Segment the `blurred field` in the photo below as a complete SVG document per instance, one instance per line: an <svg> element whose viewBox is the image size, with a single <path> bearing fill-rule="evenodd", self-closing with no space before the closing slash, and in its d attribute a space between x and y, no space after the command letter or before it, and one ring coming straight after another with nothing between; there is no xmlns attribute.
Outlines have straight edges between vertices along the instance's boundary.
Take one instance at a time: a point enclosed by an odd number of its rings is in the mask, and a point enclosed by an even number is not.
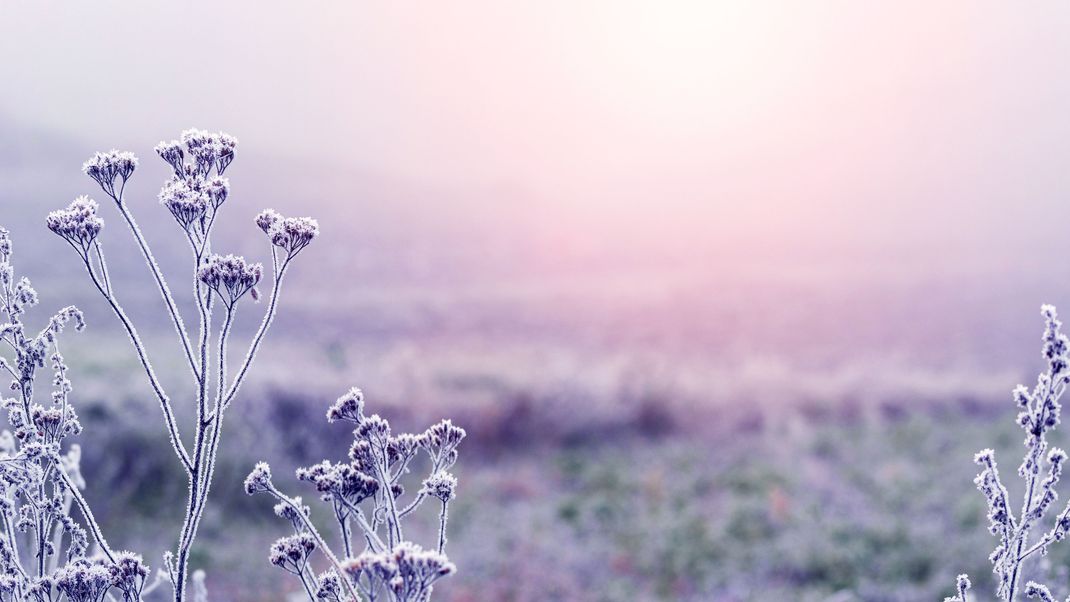
<svg viewBox="0 0 1070 602"><path fill-rule="evenodd" d="M986 532L982 497L973 488L973 452L990 445L1011 459L1020 445L1007 390L1029 375L1037 324L1016 333L986 330L981 337L1005 337L1023 350L1015 363L1004 348L982 355L974 338L932 347L912 329L878 349L877 322L855 322L856 354L825 340L825 356L782 351L805 340L772 313L775 324L734 313L738 329L763 329L763 336L724 332L724 344L671 348L650 320L673 313L665 304L648 306L645 320L603 314L587 322L538 298L511 298L464 313L461 301L445 302L430 318L419 294L408 304L357 302L349 330L315 320L298 301L292 304L230 420L212 506L203 528L200 564L210 567L209 586L226 600L269 600L278 586L301 592L265 559L268 544L284 530L264 500L244 497L239 483L254 461L268 459L285 483L295 467L345 455L348 431L324 421L325 406L352 383L365 387L370 406L401 428L419 429L446 415L469 429L459 473L463 488L451 524L451 556L463 570L438 590L443 600L688 600L741 601L766 599L904 601L942 598L957 573L968 569L981 592L992 590L986 558L995 541ZM174 503L185 489L135 361L105 314L73 341L70 359L87 432L82 436L91 500L123 544L157 556L180 517ZM795 309L800 324L814 324L807 312L826 311L817 303ZM152 334L157 349L174 349L170 332ZM938 314L940 307L912 307L905 300L899 311ZM1047 562L1061 567L1064 551L1057 547ZM156 360L180 370L177 355ZM946 332L926 333L933 339L956 340ZM289 491L314 495L289 479ZM1052 575L1050 583L1070 585L1065 575ZM493 323L468 326L466 315ZM543 325L510 322L514 314ZM628 330L652 327L647 336Z"/></svg>
<svg viewBox="0 0 1070 602"><path fill-rule="evenodd" d="M772 599L903 601L941 598L957 573L968 568L981 592L991 589L986 557L994 542L986 532L982 497L973 489L971 456L980 445L994 445L1001 454L1017 453L1019 444L1008 404L994 406L973 400L914 409L892 404L853 407L831 404L763 413L729 410L703 420L660 407L658 399L627 424L592 419L561 433L534 415L566 410L515 398L502 400L487 414L460 413L471 434L459 473L463 489L451 523L451 555L463 570L438 590L443 600L702 600L735 601ZM233 600L272 599L273 588L295 586L266 561L266 546L283 528L264 500L244 497L239 481L255 459L268 458L291 491L302 491L281 469L344 454L347 432L322 421L322 399L277 390L251 394L229 432L199 561L213 568L208 580L214 594ZM160 434L136 402L120 413L105 402L87 404L88 429L100 439L85 438L91 500L126 544L150 550L163 544L153 537L177 523L179 515L159 512L185 487ZM400 425L422 424L423 410L400 404L379 409ZM1046 562L1065 567L1070 554L1058 546ZM1052 575L1052 584L1067 585L1066 575Z"/></svg>
<svg viewBox="0 0 1070 602"><path fill-rule="evenodd" d="M264 500L245 497L239 483L256 460L267 459L290 491L312 497L291 479L293 468L346 454L348 432L324 421L325 407L351 385L364 388L370 408L403 429L420 429L445 416L469 430L459 467L461 491L450 525L451 556L461 570L435 593L441 601L762 601L771 599L894 602L943 598L957 573L968 569L979 592L991 591L983 501L973 486L972 454L983 446L1018 454L1009 390L1035 375L1040 328L1038 305L1067 298L1059 277L1008 256L999 262L938 253L873 256L799 254L790 260L717 246L613 255L529 230L520 216L497 213L436 189L433 198L457 203L447 223L437 223L428 192L330 166L312 166L317 189L274 177L290 164L253 154L234 164L235 192L220 223L223 249L264 260L264 244L249 220L263 206L321 218L324 233L295 265L275 328L231 414L195 566L209 568L208 585L216 600L271 600L280 586L299 593L287 575L267 563L267 545L285 530ZM34 279L47 309L77 302L87 313L90 329L65 343L86 432L81 437L89 498L115 545L140 550L156 565L178 523L186 484L169 449L156 407L127 343L59 240L46 234L42 216L90 187L70 175L88 151L72 141L24 136L30 143L0 168L0 223L12 229L20 271ZM127 234L106 207L105 242L118 294L141 327L180 414L190 412L173 334ZM182 291L185 248L151 194L161 167L139 170L136 209L176 290ZM235 331L241 349L264 308L249 303L241 309ZM1056 546L1048 565L1067 567L1070 555ZM1047 579L1057 590L1070 587L1065 573ZM359 195L357 210L334 200Z"/></svg>

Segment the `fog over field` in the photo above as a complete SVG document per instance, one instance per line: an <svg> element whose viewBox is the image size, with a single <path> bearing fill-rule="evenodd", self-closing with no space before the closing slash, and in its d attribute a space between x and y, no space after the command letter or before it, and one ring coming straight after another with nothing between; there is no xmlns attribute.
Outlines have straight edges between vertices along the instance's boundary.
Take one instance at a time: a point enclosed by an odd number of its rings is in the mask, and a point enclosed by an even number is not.
<svg viewBox="0 0 1070 602"><path fill-rule="evenodd" d="M211 250L271 264L270 248L253 219L264 208L318 219L320 232L289 274L277 321L234 405L192 567L206 570L209 600L302 600L302 584L268 563L268 548L285 527L265 499L244 496L241 482L259 459L271 462L278 485L314 501L318 493L294 477L294 467L347 457L352 428L326 423L326 408L353 385L364 389L369 410L414 433L445 416L466 429L449 523L449 558L459 570L435 588L435 601L916 601L953 595L957 575L968 570L978 599L995 599L985 499L974 487L974 452L994 447L1015 503L1026 489L1014 473L1021 442L1011 390L1041 372L1042 302L1070 308L1069 244L1070 78L1065 77L1070 8L1053 5L816 2L552 1L530 4L465 1L431 6L252 2L155 4L108 0L89 4L7 3L0 13L0 224L12 235L16 271L31 278L45 308L28 320L40 328L52 310L74 303L86 313L87 332L63 334L79 416L87 497L114 545L138 550L157 568L181 520L188 482L171 452L156 400L122 328L64 241L45 228L45 216L87 193L99 202L112 285L145 339L180 420L194 421L196 393L160 294L113 201L80 169L95 151L129 150L140 159L124 198L151 243L188 325L196 322L187 240L157 195L173 172L152 148L191 127L229 132L239 140ZM1054 544L1050 555L1022 566L1061 598L1070 593L1070 552ZM268 303L245 300L233 326L241 346L251 340ZM416 514L409 534L433 542L439 522ZM1051 447L1070 445L1057 429Z"/></svg>

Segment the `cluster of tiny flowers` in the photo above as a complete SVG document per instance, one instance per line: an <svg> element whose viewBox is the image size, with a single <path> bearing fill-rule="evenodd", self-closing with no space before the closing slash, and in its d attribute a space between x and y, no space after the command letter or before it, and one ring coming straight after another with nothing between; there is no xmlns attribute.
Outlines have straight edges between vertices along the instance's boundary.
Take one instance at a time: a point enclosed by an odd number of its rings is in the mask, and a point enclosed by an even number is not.
<svg viewBox="0 0 1070 602"><path fill-rule="evenodd" d="M171 213L182 228L187 230L195 225L201 225L208 212L210 205L208 195L204 192L193 189L184 179L173 179L166 182L161 189L159 196L160 201Z"/></svg>
<svg viewBox="0 0 1070 602"><path fill-rule="evenodd" d="M389 422L378 415L364 416L364 394L354 387L332 404L327 413L328 422L346 421L354 425L354 439L346 462L324 461L295 471L298 479L313 485L323 501L329 505L341 536L342 549L337 553L329 548L314 526L300 498L286 496L272 485L270 469L265 463L257 464L245 481L246 493L269 493L277 499L276 514L290 522L294 535L277 540L270 553L270 561L298 577L312 602L364 599L397 602L428 602L435 581L456 571L445 554L448 507L456 495L457 479L448 472L458 458L458 448L466 432L446 419L419 434L393 434ZM436 549L426 550L404 538L403 520L429 499L439 500L439 535ZM428 471L416 493L407 501L402 481L422 450L427 456ZM317 551L325 556L333 568L317 576L305 568L310 554Z"/></svg>
<svg viewBox="0 0 1070 602"><path fill-rule="evenodd" d="M186 177L191 171L199 174L203 177L214 169L219 175L223 174L234 158L237 141L235 137L223 132L213 133L194 128L182 132L180 139L167 142L161 142L154 148L158 155L171 166L177 177ZM187 152L193 163L186 164L185 160Z"/></svg>
<svg viewBox="0 0 1070 602"><path fill-rule="evenodd" d="M106 152L98 152L83 164L83 171L100 185L105 192L118 202L121 195L121 190L138 165L138 160L133 153L122 151L113 150ZM116 180L120 180L120 190L116 191Z"/></svg>
<svg viewBox="0 0 1070 602"><path fill-rule="evenodd" d="M382 599L386 594L397 600L416 601L428 600L433 590L433 584L438 580L455 572L456 568L442 553L427 551L410 542L402 542L392 550L379 553L367 551L343 563L343 570L349 580L357 585L362 594L370 600Z"/></svg>
<svg viewBox="0 0 1070 602"><path fill-rule="evenodd" d="M355 387L350 389L347 393L337 399L335 403L331 405L327 413L327 418L329 423L333 423L341 420L348 420L355 423L361 423L364 419L363 411L364 405L363 391Z"/></svg>
<svg viewBox="0 0 1070 602"><path fill-rule="evenodd" d="M296 575L305 571L309 559L316 546L314 539L308 533L300 533L292 536L280 538L270 547L269 562Z"/></svg>
<svg viewBox="0 0 1070 602"><path fill-rule="evenodd" d="M217 293L227 307L231 308L244 295L255 288L261 278L263 269L262 265L257 263L251 264L247 263L244 258L232 255L223 256L219 255L211 255L198 271L198 278L210 288ZM255 298L257 293L253 292Z"/></svg>
<svg viewBox="0 0 1070 602"><path fill-rule="evenodd" d="M436 498L444 502L452 500L455 496L455 491L457 484L457 479L449 473L445 472L439 472L432 475L425 480L421 492Z"/></svg>
<svg viewBox="0 0 1070 602"><path fill-rule="evenodd" d="M159 143L156 147L156 153L172 168L173 176L163 184L159 194L159 200L171 213L177 222L190 237L192 242L203 251L206 247L205 243L217 212L230 195L230 183L222 175L233 160L237 142L234 137L224 133L212 133L192 128L182 133L181 140ZM186 162L187 155L192 162Z"/></svg>
<svg viewBox="0 0 1070 602"><path fill-rule="evenodd" d="M317 220L307 217L295 217L287 218L272 209L267 209L259 214L256 219L256 224L269 238L273 245L286 251L288 257L293 257L307 246L319 233L319 226Z"/></svg>
<svg viewBox="0 0 1070 602"><path fill-rule="evenodd" d="M124 551L117 554L114 562L109 565L112 581L112 585L121 591L125 602L131 602L140 601L145 585L145 581L149 573L149 568L144 562L140 555Z"/></svg>
<svg viewBox="0 0 1070 602"><path fill-rule="evenodd" d="M1046 305L1041 308L1046 325L1042 337L1042 355L1047 365L1046 371L1040 374L1033 389L1020 385L1013 390L1012 397L1019 410L1016 423L1026 432L1024 443L1026 450L1017 474L1025 480L1027 494L1017 516L1011 507L1007 490L1001 480L993 450L985 448L975 456L975 462L982 467L974 482L986 499L990 532L1000 540L990 557L997 580L997 595L1006 602L1014 602L1019 591L1023 562L1035 553L1045 554L1050 544L1065 538L1070 530L1070 503L1054 519L1054 523L1034 541L1029 540L1032 532L1048 514L1058 498L1056 487L1060 480L1067 454L1059 448L1049 449L1047 434L1059 424L1061 411L1060 399L1070 383L1070 339L1060 331L1062 326L1054 306ZM1031 598L1054 600L1047 588L1029 581L1024 587L1024 593ZM970 581L963 575L959 579L957 596L947 600L965 602Z"/></svg>
<svg viewBox="0 0 1070 602"><path fill-rule="evenodd" d="M85 254L89 252L89 246L94 242L104 226L103 220L97 215L98 205L95 201L84 195L77 198L66 208L50 212L45 220L48 228Z"/></svg>
<svg viewBox="0 0 1070 602"><path fill-rule="evenodd" d="M1024 592L1029 599L1037 599L1043 602L1056 602L1056 599L1048 588L1045 586L1032 581L1026 583ZM1070 602L1070 596L1068 596L1065 602Z"/></svg>
<svg viewBox="0 0 1070 602"><path fill-rule="evenodd" d="M252 495L256 493L267 492L271 490L272 486L270 466L266 463L260 461L254 468L245 479L244 485L244 489L247 494Z"/></svg>

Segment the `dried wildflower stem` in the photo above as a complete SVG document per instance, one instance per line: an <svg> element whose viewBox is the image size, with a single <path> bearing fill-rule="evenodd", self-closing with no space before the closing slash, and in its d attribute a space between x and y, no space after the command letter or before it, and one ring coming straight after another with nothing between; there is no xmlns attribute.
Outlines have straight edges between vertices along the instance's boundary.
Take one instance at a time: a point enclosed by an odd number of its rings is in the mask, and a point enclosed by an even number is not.
<svg viewBox="0 0 1070 602"><path fill-rule="evenodd" d="M218 387L214 409L206 420L206 426L211 425L208 458L214 458L218 450L223 415L227 403L234 398L240 385L240 380L248 371L256 354L256 350L263 339L273 320L276 310L284 272L289 260L280 267L274 260L275 274L269 306L247 354L238 378L236 378L229 393L224 398L224 389L226 385L226 361L227 341L234 310L228 310L225 325L220 337ZM202 505L198 512L198 519L203 510L203 504L210 488L215 467L215 461L208 463L202 485L203 493L201 497ZM276 252L272 248L273 260Z"/></svg>
<svg viewBox="0 0 1070 602"><path fill-rule="evenodd" d="M59 550L62 544L63 532L62 525L56 524L53 529L51 543L53 550ZM62 511L64 515L69 515L74 499L73 494L68 492L64 500ZM54 572L59 567L59 554L54 553L51 558L48 573Z"/></svg>
<svg viewBox="0 0 1070 602"><path fill-rule="evenodd" d="M201 476L199 486L201 490L199 501L192 514L191 537L195 535L204 512L206 500L210 487L215 466L214 460L218 451L223 418L220 407L223 391L226 381L226 355L228 339L234 316L233 308L228 308L219 338L218 357L218 390L216 395L215 408L213 414L217 418L198 428L206 429L206 447L205 459L198 471Z"/></svg>
<svg viewBox="0 0 1070 602"><path fill-rule="evenodd" d="M274 280L267 311L253 339L235 378L223 401L222 408L226 409L234 398L242 384L256 356L258 349L271 325L276 314L278 299L287 268L294 256L288 255L280 264L274 247L271 251L273 267Z"/></svg>
<svg viewBox="0 0 1070 602"><path fill-rule="evenodd" d="M377 529L368 523L364 514L360 508L344 499L342 503L349 507L357 518L358 526L360 526L365 533L366 539L369 546L375 551L382 551L388 549L377 533Z"/></svg>
<svg viewBox="0 0 1070 602"><path fill-rule="evenodd" d="M1013 566L1009 583L1008 600L1014 601L1019 578L1019 573L1022 561L1022 551L1029 534L1024 529L1024 523L1031 510L1034 496L1037 477L1037 473L1033 470L1027 480L1027 487L1020 516L1023 523L1019 528L1022 532L1016 535L1017 543L1013 559L1011 561ZM1051 394L1051 387L1050 382L1045 394L1045 399L1049 398ZM1034 438L1034 446L1039 445L1039 436Z"/></svg>
<svg viewBox="0 0 1070 602"><path fill-rule="evenodd" d="M1035 544L1025 552L1019 555L1018 560L1023 561L1033 554L1044 549L1065 534L1060 535L1060 530L1065 525L1070 524L1070 504L1068 504L1061 514L1057 517L1055 526L1047 533Z"/></svg>
<svg viewBox="0 0 1070 602"><path fill-rule="evenodd" d="M57 473L61 479L71 492L74 501L90 529L95 539L102 551L109 560L115 562L115 556L107 542L99 525L95 518L89 505L82 494L71 480L64 470L60 469Z"/></svg>
<svg viewBox="0 0 1070 602"><path fill-rule="evenodd" d="M90 279L125 327L162 408L174 449L186 471L189 486L184 517L175 552L164 556L168 575L174 586L174 600L185 600L191 552L206 506L219 450L224 413L236 395L275 316L282 279L291 260L318 235L318 224L310 218L286 218L269 209L256 217L256 225L268 236L275 271L270 304L234 382L227 385L227 353L237 302L247 294L259 299L256 287L261 280L262 266L236 256L212 254L211 232L219 210L229 195L229 182L222 175L233 159L237 140L226 134L213 134L199 130L187 130L180 141L163 142L154 149L172 169L173 175L163 186L158 198L185 233L194 257L194 297L198 309L200 329L196 351L165 278L124 197L124 189L138 162L132 154L115 151L95 155L82 168L111 197L134 237L167 308L170 320L176 329L194 380L196 420L191 450L187 450L179 432L172 405L155 373L138 332L112 293L106 262L98 237L104 223L97 215L98 205L86 196L78 198L66 209L51 213L47 226L67 241L83 261ZM214 297L225 309L216 356L212 358ZM210 378L215 369L214 401L209 407Z"/></svg>
<svg viewBox="0 0 1070 602"><path fill-rule="evenodd" d="M1017 473L1025 480L1025 494L1019 515L1015 516L1009 505L1007 489L1003 486L992 449L981 450L974 459L982 468L974 482L987 499L990 532L1001 539L990 557L998 581L996 594L1005 602L1015 602L1022 591L1029 598L1053 599L1046 587L1031 581L1020 587L1024 561L1037 552L1045 552L1050 544L1065 538L1070 530L1070 504L1055 518L1055 525L1034 544L1029 546L1030 535L1058 498L1056 490L1068 454L1057 448L1048 449L1046 434L1060 423L1061 399L1070 380L1070 340L1061 331L1061 324L1054 307L1045 305L1041 310L1045 320L1042 352L1048 368L1038 376L1036 385L1031 391L1020 384L1012 394L1020 411L1016 421L1027 433L1025 440L1026 452ZM954 602L965 602L970 583L966 575L959 575L957 596L945 599ZM1041 481L1040 474L1046 450L1047 476Z"/></svg>
<svg viewBox="0 0 1070 602"><path fill-rule="evenodd" d="M87 257L83 260L93 283L105 299L127 333L152 388L159 401L171 442L173 448L188 473L192 472L193 466L188 453L182 441L170 399L164 391L147 356L147 352L135 326L115 297L105 289L102 283L92 269Z"/></svg>
<svg viewBox="0 0 1070 602"><path fill-rule="evenodd" d="M447 507L449 502L444 499L441 503L441 508L439 520L440 525L439 530L438 552L443 553L446 543L446 529L448 513Z"/></svg>
<svg viewBox="0 0 1070 602"><path fill-rule="evenodd" d="M152 274L170 315L175 328L179 336L191 370L198 380L202 378L195 361L189 337L178 309L168 286L146 240L129 209L123 201L121 189L118 197L113 196L120 213L124 218L133 234L135 239Z"/></svg>
<svg viewBox="0 0 1070 602"><path fill-rule="evenodd" d="M102 246L98 238L94 243L94 247L96 251L96 255L99 267L106 292L110 295L111 291L110 279L106 262L104 258Z"/></svg>

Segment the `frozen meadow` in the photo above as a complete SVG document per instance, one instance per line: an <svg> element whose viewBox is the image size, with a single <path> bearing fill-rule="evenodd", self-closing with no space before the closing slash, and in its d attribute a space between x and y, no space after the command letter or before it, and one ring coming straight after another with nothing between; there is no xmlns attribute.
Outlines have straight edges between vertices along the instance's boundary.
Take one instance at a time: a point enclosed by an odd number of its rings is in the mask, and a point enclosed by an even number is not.
<svg viewBox="0 0 1070 602"><path fill-rule="evenodd" d="M1000 458L1016 451L1010 386L1027 380L1035 350L1030 297L1047 298L1050 282L1023 272L996 287L993 272L963 271L937 277L894 271L877 278L850 265L827 265L802 279L765 264L575 273L518 262L514 273L453 244L453 254L435 258L426 241L339 232L254 207L256 196L270 198L288 213L307 210L293 197L268 194L236 164L219 169L225 138L192 131L218 147L199 161L186 140L157 148L161 161L136 166L122 153L96 155L87 166L107 203L81 197L49 216L35 204L11 204L8 261L37 282L36 305L55 309L74 302L84 313L88 331L72 334L84 314L69 310L27 322L46 331L24 336L41 369L40 410L14 411L11 433L51 413L59 420L47 436L60 455L33 456L52 470L14 487L48 483L50 497L16 503L59 506L47 516L65 536L46 540L43 570L59 597L61 579L101 579L92 595L235 600L385 598L438 600L919 600L955 595L957 574L970 574L969 600L994 599L1007 570L992 571L985 498L974 489L974 453L991 447ZM1036 580L1058 596L1070 592L1066 550L1022 558L1019 600ZM38 562L35 517L19 533L14 595L28 595ZM202 369L200 351L207 329L181 332L210 303L217 313ZM136 186L142 170L166 180L155 201ZM1024 499L1027 481L1005 481L1009 500ZM10 297L26 305L31 297L12 276ZM1042 523L1022 551L1028 552L1052 526ZM229 340L244 347L219 369ZM464 458L457 464L453 447L462 432ZM225 432L215 430L220 409L229 416ZM241 257L266 257L268 268ZM276 296L285 273L288 295ZM48 403L47 378L57 390Z"/></svg>

